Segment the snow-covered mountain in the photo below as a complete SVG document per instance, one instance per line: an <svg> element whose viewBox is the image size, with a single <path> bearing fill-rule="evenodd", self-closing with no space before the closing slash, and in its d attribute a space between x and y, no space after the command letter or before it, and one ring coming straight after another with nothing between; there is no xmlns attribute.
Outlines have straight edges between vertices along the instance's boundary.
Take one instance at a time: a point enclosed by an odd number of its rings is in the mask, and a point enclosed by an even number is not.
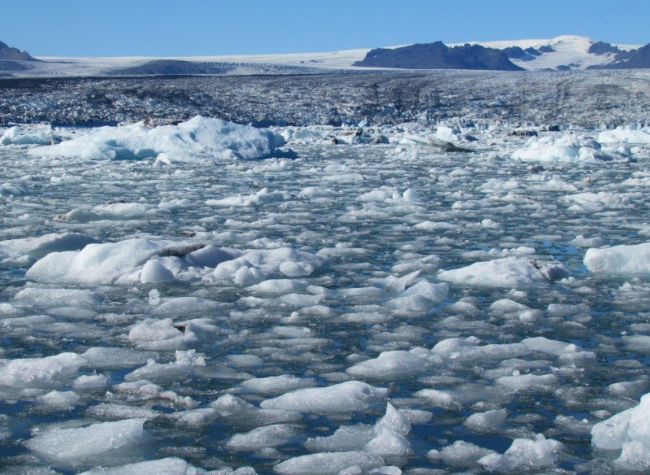
<svg viewBox="0 0 650 475"><path fill-rule="evenodd" d="M566 35L548 39L540 39L486 42L475 42L483 46L509 51L510 61L526 70L579 70L603 67L617 62L621 54L637 49L640 45L614 45L591 39L587 37ZM516 57L515 48L522 50L528 54L521 57ZM650 67L649 63L644 67Z"/></svg>
<svg viewBox="0 0 650 475"><path fill-rule="evenodd" d="M438 42L421 45L403 45L377 49L356 49L331 52L254 55L200 56L192 57L115 57L109 58L87 57L40 57L38 61L33 61L31 57L4 59L0 56L0 72L10 76L49 77L84 76L195 75L290 74L295 73L318 72L325 70L358 70L394 68L410 69L453 68L461 69L550 70L568 70L650 68L650 46L611 44L580 36L559 36L551 39L534 39L486 42L472 42L444 45ZM413 56L414 51L424 56L432 50L431 45L441 45L444 50L453 51L453 58L437 62L423 56L419 64ZM369 53L373 54L378 51L387 52L390 59L386 63L367 61ZM394 59L399 49L409 54L407 63ZM7 47L13 55L20 50ZM502 67L510 63L514 66ZM484 58L493 58L486 62Z"/></svg>

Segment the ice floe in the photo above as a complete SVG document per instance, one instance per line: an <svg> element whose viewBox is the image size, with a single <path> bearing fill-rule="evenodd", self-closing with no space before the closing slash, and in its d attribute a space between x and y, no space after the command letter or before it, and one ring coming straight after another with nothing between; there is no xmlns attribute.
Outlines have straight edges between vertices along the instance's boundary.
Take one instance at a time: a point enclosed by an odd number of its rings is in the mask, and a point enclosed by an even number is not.
<svg viewBox="0 0 650 475"><path fill-rule="evenodd" d="M182 162L195 159L223 160L242 159L255 159L268 157L284 142L281 137L268 130L255 128L251 126L240 125L218 119L198 116L177 125L164 125L151 128L142 123L112 127L103 127L92 130L78 137L54 145L31 149L31 155L46 157L63 157L100 160L158 159L162 163Z"/></svg>

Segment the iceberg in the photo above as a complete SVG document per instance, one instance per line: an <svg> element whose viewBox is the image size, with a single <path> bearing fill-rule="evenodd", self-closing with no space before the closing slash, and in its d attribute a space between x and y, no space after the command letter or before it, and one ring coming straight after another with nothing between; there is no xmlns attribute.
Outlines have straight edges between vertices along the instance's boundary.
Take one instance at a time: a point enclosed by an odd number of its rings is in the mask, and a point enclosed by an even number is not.
<svg viewBox="0 0 650 475"><path fill-rule="evenodd" d="M166 125L150 128L143 123L98 128L78 137L58 144L30 149L31 156L79 158L86 160L124 160L157 159L163 163L182 162L197 159L210 159L216 161L239 159L250 160L270 157L276 149L284 144L282 137L266 129L260 129L250 126L237 124L219 119L198 116L176 125Z"/></svg>

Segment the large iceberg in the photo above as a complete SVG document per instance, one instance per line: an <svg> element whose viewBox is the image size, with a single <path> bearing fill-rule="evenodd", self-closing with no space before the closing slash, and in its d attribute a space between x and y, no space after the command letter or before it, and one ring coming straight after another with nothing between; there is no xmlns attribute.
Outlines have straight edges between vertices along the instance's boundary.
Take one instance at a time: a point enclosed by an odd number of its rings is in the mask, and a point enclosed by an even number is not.
<svg viewBox="0 0 650 475"><path fill-rule="evenodd" d="M592 436L592 444L595 448L609 451L613 450L620 451L620 455L616 461L617 465L628 470L639 471L647 471L650 467L650 394L645 394L637 406L626 410L615 415L606 420L594 425L591 432Z"/></svg>
<svg viewBox="0 0 650 475"><path fill-rule="evenodd" d="M604 248L592 248L588 249L584 257L584 263L590 272L594 273L615 275L636 274L650 274L650 243L643 243L635 245L621 245Z"/></svg>
<svg viewBox="0 0 650 475"><path fill-rule="evenodd" d="M62 157L103 160L157 159L164 163L181 162L198 158L218 160L245 159L257 159L271 156L276 148L284 144L283 138L267 129L260 129L250 126L237 124L219 119L198 116L176 125L167 125L150 128L141 123L111 127L102 127L73 139L54 145L32 149L29 153L35 156Z"/></svg>

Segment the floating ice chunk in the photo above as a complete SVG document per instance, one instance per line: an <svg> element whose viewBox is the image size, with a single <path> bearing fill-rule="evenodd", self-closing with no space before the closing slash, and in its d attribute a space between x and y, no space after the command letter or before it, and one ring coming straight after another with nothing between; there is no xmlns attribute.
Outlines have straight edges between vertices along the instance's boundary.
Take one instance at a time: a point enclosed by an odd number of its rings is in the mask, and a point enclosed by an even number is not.
<svg viewBox="0 0 650 475"><path fill-rule="evenodd" d="M166 248L162 244L143 239L132 239L113 243L93 244L85 246L80 252L55 252L49 254L35 263L28 271L26 275L28 279L47 282L66 282L86 284L108 284L112 283L124 275L132 272L153 256L162 252Z"/></svg>
<svg viewBox="0 0 650 475"><path fill-rule="evenodd" d="M189 120L178 124L148 128L142 124L97 128L86 134L59 144L29 150L31 155L49 157L65 157L98 160L151 159L163 155L165 163L183 162L198 159L222 160L243 159L257 159L271 156L275 149L283 144L283 139L269 130L240 125L218 119L197 116Z"/></svg>
<svg viewBox="0 0 650 475"><path fill-rule="evenodd" d="M577 247L601 247L604 243L603 239L596 237L588 238L582 235L578 235L568 243Z"/></svg>
<svg viewBox="0 0 650 475"><path fill-rule="evenodd" d="M230 281L241 286L251 286L273 277L286 277L293 278L309 276L326 265L327 259L323 257L289 248L279 248L267 250L253 250L247 251L237 258L218 264L214 272L214 276L217 280Z"/></svg>
<svg viewBox="0 0 650 475"><path fill-rule="evenodd" d="M175 405L186 408L194 408L198 404L188 396L181 396L170 390L165 391L162 387L145 380L121 383L112 387L111 391L125 396L130 401L146 401L159 399L171 402Z"/></svg>
<svg viewBox="0 0 650 475"><path fill-rule="evenodd" d="M353 412L366 410L370 404L383 400L387 394L387 389L379 388L357 381L348 381L327 387L299 389L274 398L263 401L260 406L265 409L279 409L306 413L331 414Z"/></svg>
<svg viewBox="0 0 650 475"><path fill-rule="evenodd" d="M340 426L332 435L323 437L309 437L303 445L309 450L315 452L325 452L347 451L362 450L366 444L375 437L375 431L373 426L360 424L351 426Z"/></svg>
<svg viewBox="0 0 650 475"><path fill-rule="evenodd" d="M434 461L440 459L447 465L456 466L468 466L476 464L480 458L495 453L491 450L483 448L471 443L459 440L450 445L445 447L440 451L432 450L427 453L427 458Z"/></svg>
<svg viewBox="0 0 650 475"><path fill-rule="evenodd" d="M148 215L153 207L143 203L127 203L117 202L119 203L102 204L89 209L85 208L74 209L64 214L57 215L55 219L59 221L70 222L85 222L101 220L119 220L140 218Z"/></svg>
<svg viewBox="0 0 650 475"><path fill-rule="evenodd" d="M538 434L535 440L523 439L515 439L511 445L503 455L497 454L492 454L482 457L478 462L490 471L507 472L535 471L548 468L552 468L558 461L559 455L563 448L561 443L553 439L546 439L543 435Z"/></svg>
<svg viewBox="0 0 650 475"><path fill-rule="evenodd" d="M650 466L650 394L645 394L638 405L617 414L604 421L595 424L591 431L592 443L596 448L606 450L621 450L620 456L616 461L617 465L628 470L639 471L647 470Z"/></svg>
<svg viewBox="0 0 650 475"><path fill-rule="evenodd" d="M46 407L50 410L67 410L71 409L79 402L80 398L74 391L60 391L54 390L36 398L36 402L40 405Z"/></svg>
<svg viewBox="0 0 650 475"><path fill-rule="evenodd" d="M574 134L567 134L565 135L559 135L536 137L530 138L524 147L516 150L511 154L512 158L527 162L541 162L564 163L600 160L626 159L625 155L618 153L615 151L604 150L600 143L596 141L579 137Z"/></svg>
<svg viewBox="0 0 650 475"><path fill-rule="evenodd" d="M37 237L23 238L0 241L0 256L6 255L0 263L5 262L5 263L16 262L23 264L29 264L51 252L57 252L77 250L81 249L89 244L98 242L91 237L80 233L52 233Z"/></svg>
<svg viewBox="0 0 650 475"><path fill-rule="evenodd" d="M175 326L172 319L168 318L160 320L147 319L135 325L129 332L128 336L129 340L136 343L140 348L152 350L161 350L182 349L198 341L197 335L187 327L183 328Z"/></svg>
<svg viewBox="0 0 650 475"><path fill-rule="evenodd" d="M100 375L84 375L80 376L73 381L73 388L78 391L89 391L101 389L105 388L109 382L109 378L105 375L98 374Z"/></svg>
<svg viewBox="0 0 650 475"><path fill-rule="evenodd" d="M261 394L270 395L282 393L298 389L312 387L316 385L315 380L311 378L300 378L289 375L281 375L259 378L252 378L241 383L240 386L244 390Z"/></svg>
<svg viewBox="0 0 650 475"><path fill-rule="evenodd" d="M375 430L382 427L405 436L411 431L411 423L410 421L403 411L396 409L391 403L387 403L387 406L385 414L375 425Z"/></svg>
<svg viewBox="0 0 650 475"><path fill-rule="evenodd" d="M150 259L144 265L140 274L140 283L166 283L175 281L175 278L172 272L161 263L159 259Z"/></svg>
<svg viewBox="0 0 650 475"><path fill-rule="evenodd" d="M456 399L454 395L449 392L427 388L417 391L414 395L419 398L425 399L428 403L434 407L438 407L450 409L458 409L461 407L459 402Z"/></svg>
<svg viewBox="0 0 650 475"><path fill-rule="evenodd" d="M393 380L413 377L423 373L428 366L428 362L425 358L407 351L400 350L398 351L387 351L383 352L376 358L361 362L347 369L346 372L354 377L381 380Z"/></svg>
<svg viewBox="0 0 650 475"><path fill-rule="evenodd" d="M179 458L170 457L162 459L146 461L129 464L111 468L98 468L84 472L80 475L144 475L148 474L165 475L195 475L198 473L196 469L185 461Z"/></svg>
<svg viewBox="0 0 650 475"><path fill-rule="evenodd" d="M209 425L219 418L218 410L208 407L206 408L199 408L176 412L171 414L170 418L174 420L176 424L188 428L201 428Z"/></svg>
<svg viewBox="0 0 650 475"><path fill-rule="evenodd" d="M146 419L128 419L123 421L98 423L83 428L53 429L38 435L27 441L25 445L40 457L53 464L67 466L77 466L86 464L101 455L115 454L138 445L143 441L144 435L143 425Z"/></svg>
<svg viewBox="0 0 650 475"><path fill-rule="evenodd" d="M601 191L596 193L592 192L585 192L562 196L561 201L568 205L568 210L578 213L594 213L606 210L621 209L631 206L631 202L634 194L630 193L614 193Z"/></svg>
<svg viewBox="0 0 650 475"><path fill-rule="evenodd" d="M438 272L438 278L444 281L461 285L481 287L488 287L517 288L537 285L566 276L566 272L562 268L560 264L554 263L543 263L529 259L514 257L508 257L489 261L477 262L466 267Z"/></svg>
<svg viewBox="0 0 650 475"><path fill-rule="evenodd" d="M90 367L100 369L104 369L125 368L138 366L144 364L150 359L156 358L157 354L153 352L139 351L128 348L114 347L91 347L81 355Z"/></svg>
<svg viewBox="0 0 650 475"><path fill-rule="evenodd" d="M0 136L0 145L49 145L58 142L60 138L52 129L50 125L23 125L19 126L14 126L7 129Z"/></svg>
<svg viewBox="0 0 650 475"><path fill-rule="evenodd" d="M210 199L206 201L206 205L217 207L249 207L271 202L276 202L284 200L284 194L281 192L269 192L267 188L263 188L257 192L247 195L243 195L239 194L235 196L218 199Z"/></svg>
<svg viewBox="0 0 650 475"><path fill-rule="evenodd" d="M409 455L413 453L409 442L404 436L397 432L390 430L384 426L380 426L375 429L375 437L364 446L364 449L369 452L384 457L401 457Z"/></svg>
<svg viewBox="0 0 650 475"><path fill-rule="evenodd" d="M253 451L268 447L278 447L287 444L299 434L297 427L284 424L274 424L254 429L247 433L233 435L226 443L226 447L231 450L238 451Z"/></svg>
<svg viewBox="0 0 650 475"><path fill-rule="evenodd" d="M505 409L496 409L472 414L465 420L464 425L473 430L479 432L493 432L499 430L506 420L507 412Z"/></svg>
<svg viewBox="0 0 650 475"><path fill-rule="evenodd" d="M209 244L186 255L185 260L189 265L199 267L209 267L213 268L223 262L236 258L240 254L233 250L226 250L218 248L216 246Z"/></svg>
<svg viewBox="0 0 650 475"><path fill-rule="evenodd" d="M68 306L86 308L92 308L97 304L98 300L91 290L71 289L41 288L35 287L26 287L17 293L14 297L16 303L22 305L30 305L47 308Z"/></svg>
<svg viewBox="0 0 650 475"><path fill-rule="evenodd" d="M175 354L176 361L165 364L157 363L150 359L145 366L138 368L125 376L126 381L148 380L155 382L177 380L190 377L194 374L196 367L206 367L205 358L201 355L196 353L194 349L185 351L177 350Z"/></svg>
<svg viewBox="0 0 650 475"><path fill-rule="evenodd" d="M583 260L585 265L590 272L607 275L643 274L644 275L650 274L650 243L643 243L635 245L622 245L605 248L592 248L588 249Z"/></svg>
<svg viewBox="0 0 650 475"><path fill-rule="evenodd" d="M269 279L249 287L246 290L250 292L254 295L265 297L275 297L288 294L303 292L307 289L307 285L305 282L293 279Z"/></svg>
<svg viewBox="0 0 650 475"><path fill-rule="evenodd" d="M54 388L64 384L75 377L78 371L86 362L79 354L67 352L52 356L40 358L31 358L8 360L0 360L0 386L6 386L14 388Z"/></svg>
<svg viewBox="0 0 650 475"><path fill-rule="evenodd" d="M281 475L336 475L344 469L352 467L359 467L362 471L367 471L384 465L384 460L379 456L365 452L357 451L350 451L348 452L335 452L319 453L295 457L284 461L274 466L274 471Z"/></svg>
<svg viewBox="0 0 650 475"><path fill-rule="evenodd" d="M452 360L465 362L476 361L482 361L501 360L525 356L531 351L520 343L479 345L480 341L474 337L466 338L451 338L439 341L431 350L432 354L447 360Z"/></svg>
<svg viewBox="0 0 650 475"><path fill-rule="evenodd" d="M303 418L299 412L276 409L260 409L242 399L230 394L227 394L220 397L215 401L210 404L222 417L226 418L232 423L239 425L251 425L256 426L280 423L294 423L299 421Z"/></svg>
<svg viewBox="0 0 650 475"><path fill-rule="evenodd" d="M398 410L388 403L385 415L377 422L373 428L375 436L365 444L364 449L375 454L387 457L401 457L409 455L413 453L409 442L406 437L410 431L411 427L410 421Z"/></svg>
<svg viewBox="0 0 650 475"><path fill-rule="evenodd" d="M606 130L599 133L597 140L602 143L615 143L644 144L650 144L650 132L647 128L643 129L634 129L628 126L624 127L620 126L611 130Z"/></svg>
<svg viewBox="0 0 650 475"><path fill-rule="evenodd" d="M426 314L430 310L436 305L444 301L447 297L449 289L447 283L434 284L425 280L420 280L419 282L400 293L396 298L392 299L388 302L388 306L393 309L393 313L400 316L409 316Z"/></svg>
<svg viewBox="0 0 650 475"><path fill-rule="evenodd" d="M556 376L552 374L537 375L535 374L517 374L510 376L503 376L497 379L497 383L512 391L548 391L557 386L558 380Z"/></svg>

